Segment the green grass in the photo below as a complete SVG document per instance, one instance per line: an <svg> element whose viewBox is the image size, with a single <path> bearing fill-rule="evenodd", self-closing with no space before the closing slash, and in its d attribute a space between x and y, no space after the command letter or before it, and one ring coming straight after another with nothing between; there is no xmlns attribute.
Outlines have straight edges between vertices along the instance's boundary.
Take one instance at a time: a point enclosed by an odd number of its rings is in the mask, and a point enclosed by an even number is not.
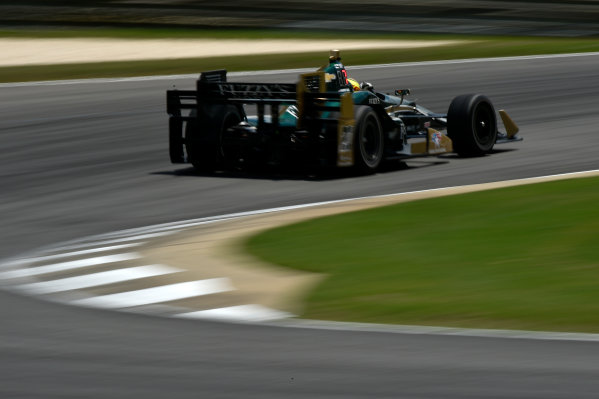
<svg viewBox="0 0 599 399"><path fill-rule="evenodd" d="M342 32L344 33L316 30L296 30L288 29L284 30L268 29L199 29L175 28L88 28L52 29L0 29L0 37L43 38L112 38L145 39L180 38L213 38L230 39L235 38L258 39L291 38L322 39L340 38L345 39L386 39L403 38L424 39L428 40L453 38L458 39L463 39L464 35L418 34L405 34L370 32Z"/></svg>
<svg viewBox="0 0 599 399"><path fill-rule="evenodd" d="M0 82L14 82L40 80L77 79L99 77L118 77L198 73L205 70L226 68L230 71L297 68L317 68L326 61L326 55L321 52L295 54L193 58L155 61L110 62L78 64L7 67L0 67ZM348 66L356 65L471 58L599 51L599 38L541 38L519 37L495 37L444 35L362 34L358 33L348 34L343 33L343 39L384 39L417 40L451 39L468 41L456 45L414 49L374 50L343 50L343 61ZM330 39L332 34L324 32L267 31L259 30L232 30L228 31L194 30L100 29L86 29L63 31L0 31L0 37L115 37L144 39L155 38L248 38L253 39L274 38Z"/></svg>
<svg viewBox="0 0 599 399"><path fill-rule="evenodd" d="M599 332L599 178L594 177L523 186L419 201L313 220L265 232L248 240L245 247L250 253L278 265L324 274L328 277L306 300L305 318L382 323L537 330Z"/></svg>

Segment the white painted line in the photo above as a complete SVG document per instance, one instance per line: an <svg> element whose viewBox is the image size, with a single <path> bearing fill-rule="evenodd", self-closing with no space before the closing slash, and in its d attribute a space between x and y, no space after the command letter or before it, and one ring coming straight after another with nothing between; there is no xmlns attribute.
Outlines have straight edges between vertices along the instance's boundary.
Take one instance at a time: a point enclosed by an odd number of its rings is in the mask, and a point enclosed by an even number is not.
<svg viewBox="0 0 599 399"><path fill-rule="evenodd" d="M0 279L9 279L33 276L38 275L63 271L112 263L125 261L140 258L141 256L136 253L126 253L122 254L110 255L105 256L88 258L78 260L47 265L8 271L0 273Z"/></svg>
<svg viewBox="0 0 599 399"><path fill-rule="evenodd" d="M127 244L112 246L96 248L91 249L72 252L68 252L60 253L52 255L41 256L26 258L15 260L10 261L2 264L2 266L7 267L11 267L40 262L58 259L78 256L85 255L93 253L113 251L132 247L141 245L145 242L138 242L140 243Z"/></svg>
<svg viewBox="0 0 599 399"><path fill-rule="evenodd" d="M61 246L51 249L54 251L65 250L94 245L103 245L123 241L133 241L175 234L184 228L189 228L210 223L250 216L294 210L361 200L407 196L415 194L441 192L464 187L484 187L489 184L501 184L514 185L535 183L550 180L593 176L599 174L599 170L592 170L588 171L576 172L511 180L462 186L453 186L399 193L386 194L373 196L358 197L304 204L250 211L193 219L147 226L140 228L124 230L85 238L86 243L77 244L83 240L60 244ZM129 235L125 238L112 240L103 240L107 237ZM92 240L102 240L96 242Z"/></svg>
<svg viewBox="0 0 599 399"><path fill-rule="evenodd" d="M471 187L481 187L480 191L489 184L503 184L514 185L535 183L555 179L561 179L592 176L599 174L599 170L590 170L592 171L575 172L537 177L525 178L513 180L478 184L462 186L453 186L399 193L386 194L373 196L358 197L343 199L288 206L258 210L242 212L202 218L183 220L175 222L153 225L137 229L120 231L112 234L126 233L133 234L133 230L139 230L140 232L147 233L155 231L162 231L170 229L179 229L195 227L200 225L250 216L316 207L326 205L338 204L346 202L393 197L399 197L422 193L442 192L458 188ZM177 232L171 232L168 234L173 234Z"/></svg>
<svg viewBox="0 0 599 399"><path fill-rule="evenodd" d="M587 57L598 56L599 52L587 52L583 53L551 54L525 56L499 57L429 61L400 63L380 64L350 66L346 65L348 70L388 68L408 67L415 66L428 66L454 64L500 62L568 58ZM169 81L183 79L195 79L199 77L199 73L194 74L168 75L157 75L133 77L82 79L47 81L4 83L0 84L0 88L43 86L70 85L81 84L102 84L107 83L130 82L159 81L164 80ZM232 72L228 73L228 77L239 77L257 75L271 75L287 73L302 73L314 71L316 67L312 68L304 68L281 70L270 70L254 71Z"/></svg>
<svg viewBox="0 0 599 399"><path fill-rule="evenodd" d="M584 53L550 54L523 56L493 57L485 58L457 59L430 61L396 63L372 65L346 66L348 70L386 68L408 67L417 66L421 67L428 66L456 64L479 63L504 62L509 61L543 60L548 59L574 58L599 56L599 52L586 52Z"/></svg>
<svg viewBox="0 0 599 399"><path fill-rule="evenodd" d="M186 313L182 313L172 316L178 318L197 319L223 321L238 322L261 322L285 319L296 316L292 314L259 305L251 304L249 305L244 305L197 311Z"/></svg>
<svg viewBox="0 0 599 399"><path fill-rule="evenodd" d="M94 240L101 239L105 235L87 237L86 239L66 242L57 247L52 248L53 251L70 250L81 248L86 248L92 246L112 244L122 242L137 241L171 235L176 233L179 231L170 231L166 232L159 232L155 233L131 236L127 236L123 238L108 239L100 241L91 241Z"/></svg>
<svg viewBox="0 0 599 399"><path fill-rule="evenodd" d="M148 265L108 271L85 275L54 280L24 284L15 287L16 289L39 295L93 287L122 282L170 274L183 271L182 270L163 265Z"/></svg>
<svg viewBox="0 0 599 399"><path fill-rule="evenodd" d="M139 237L139 234L144 234L150 232L157 235L168 235L173 234L184 228L188 227L188 225L180 222L176 222L172 223L168 223L147 227L138 228L114 233L111 233L111 235L102 235L101 238L108 238L112 235L117 237L117 234L128 235L135 237ZM195 223L194 225L204 224L211 223L217 221L221 221L222 219L217 219L213 217L209 217L205 218L202 218L201 221Z"/></svg>
<svg viewBox="0 0 599 399"><path fill-rule="evenodd" d="M297 319L287 320L274 321L271 325L283 327L339 331L351 331L426 335L447 335L473 337L488 338L515 339L551 340L568 341L580 341L599 342L599 334L593 333L580 333L560 332L492 329L459 328L431 326L397 325L327 321L323 320Z"/></svg>
<svg viewBox="0 0 599 399"><path fill-rule="evenodd" d="M79 306L102 308L112 309L139 306L171 301L212 294L230 291L234 289L230 283L229 278L215 278L213 279L203 280L180 283L138 290L83 299L70 302L71 304Z"/></svg>

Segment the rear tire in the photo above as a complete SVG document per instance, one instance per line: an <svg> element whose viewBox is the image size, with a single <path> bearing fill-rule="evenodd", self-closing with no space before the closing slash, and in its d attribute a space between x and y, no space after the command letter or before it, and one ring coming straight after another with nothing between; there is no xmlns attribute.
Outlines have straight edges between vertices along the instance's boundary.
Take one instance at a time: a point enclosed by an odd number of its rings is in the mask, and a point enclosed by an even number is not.
<svg viewBox="0 0 599 399"><path fill-rule="evenodd" d="M197 117L186 124L185 136L186 150L188 159L192 164L196 170L203 172L210 172L222 167L224 163L224 156L222 148L222 138L223 134L228 128L241 122L242 116L238 108L232 105L207 105L202 110L199 116L196 110L191 110L190 117Z"/></svg>
<svg viewBox="0 0 599 399"><path fill-rule="evenodd" d="M354 140L354 160L356 169L362 173L374 173L382 162L384 147L384 140L382 128L378 116L374 110L370 106L357 105L355 108L355 115L354 117L356 122Z"/></svg>
<svg viewBox="0 0 599 399"><path fill-rule="evenodd" d="M497 135L497 121L495 111L491 102L486 96L479 94L458 95L451 103L447 115L447 133L453 143L454 152L464 157L481 156L491 151L496 141Z"/></svg>

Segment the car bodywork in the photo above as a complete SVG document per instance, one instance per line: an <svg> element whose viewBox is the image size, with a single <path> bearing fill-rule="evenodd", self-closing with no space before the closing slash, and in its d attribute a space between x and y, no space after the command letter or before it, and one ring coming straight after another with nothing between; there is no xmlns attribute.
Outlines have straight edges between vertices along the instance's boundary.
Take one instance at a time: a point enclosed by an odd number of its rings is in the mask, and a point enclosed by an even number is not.
<svg viewBox="0 0 599 399"><path fill-rule="evenodd" d="M495 144L519 141L518 128L504 110L498 111L506 129L506 133L498 132L496 113L490 101L484 95L474 94L458 96L452 102L446 114L435 113L406 98L410 90L396 90L394 95L368 90L331 90L326 87L332 77L323 70L300 75L297 84L228 82L225 70L203 72L197 82L196 90L167 90L167 111L169 115L170 158L173 163L191 162L198 170L212 170L230 167L242 167L259 163L278 165L287 162L297 162L319 166L353 167L363 172L374 172L383 161L455 152L462 156L479 156L490 152ZM249 116L252 107L255 115Z"/></svg>

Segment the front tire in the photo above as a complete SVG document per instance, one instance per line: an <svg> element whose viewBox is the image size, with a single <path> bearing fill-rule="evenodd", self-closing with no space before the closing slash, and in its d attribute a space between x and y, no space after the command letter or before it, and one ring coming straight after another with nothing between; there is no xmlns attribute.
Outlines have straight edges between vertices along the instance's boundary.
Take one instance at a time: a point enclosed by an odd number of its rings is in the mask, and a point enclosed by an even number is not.
<svg viewBox="0 0 599 399"><path fill-rule="evenodd" d="M497 123L495 111L491 102L486 96L479 94L458 95L451 103L447 115L447 133L453 143L454 152L464 157L481 156L491 151L496 141L497 135Z"/></svg>
<svg viewBox="0 0 599 399"><path fill-rule="evenodd" d="M374 173L377 169L382 161L384 148L384 140L382 128L377 114L371 107L359 105L355 107L355 119L356 123L355 130L354 153L354 160L356 168L359 172L366 173Z"/></svg>

